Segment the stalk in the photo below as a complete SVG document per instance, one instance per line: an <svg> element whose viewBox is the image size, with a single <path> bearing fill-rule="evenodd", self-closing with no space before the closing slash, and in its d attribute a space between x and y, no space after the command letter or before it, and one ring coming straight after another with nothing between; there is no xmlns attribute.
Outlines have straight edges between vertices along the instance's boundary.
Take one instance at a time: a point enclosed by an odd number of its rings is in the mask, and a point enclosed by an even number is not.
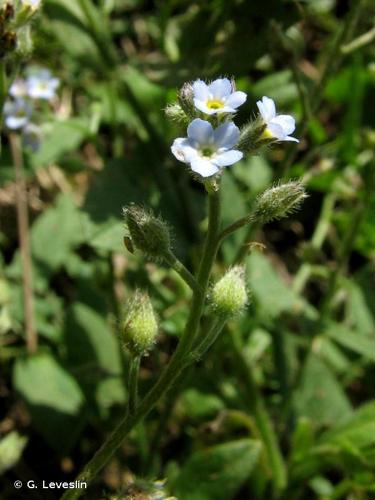
<svg viewBox="0 0 375 500"><path fill-rule="evenodd" d="M86 465L75 481L85 481L88 487L100 471L108 462L131 430L147 415L156 404L175 383L179 376L191 361L190 352L198 331L203 310L211 270L216 256L218 244L218 235L220 223L220 200L218 191L213 191L208 194L209 212L209 224L200 265L197 277L199 288L194 290L191 310L187 323L176 350L172 356L169 363L156 382L136 408L134 413L129 412L114 431L108 438L94 456ZM84 491L76 488L66 491L62 498L64 500L78 499Z"/></svg>

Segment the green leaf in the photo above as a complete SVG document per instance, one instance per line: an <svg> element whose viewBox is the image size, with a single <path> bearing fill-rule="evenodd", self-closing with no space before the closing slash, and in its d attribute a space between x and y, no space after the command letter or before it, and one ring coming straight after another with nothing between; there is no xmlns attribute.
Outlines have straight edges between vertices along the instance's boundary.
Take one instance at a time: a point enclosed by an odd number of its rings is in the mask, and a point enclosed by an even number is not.
<svg viewBox="0 0 375 500"><path fill-rule="evenodd" d="M364 449L375 445L375 401L372 401L357 409L351 416L347 416L346 418L338 427L323 434L319 440L319 444L335 444L350 443L354 446L360 449Z"/></svg>
<svg viewBox="0 0 375 500"><path fill-rule="evenodd" d="M367 336L359 333L359 332L351 330L343 325L336 324L332 324L325 333L332 339L333 339L341 345L359 354L372 361L375 361L375 336Z"/></svg>
<svg viewBox="0 0 375 500"><path fill-rule="evenodd" d="M75 303L67 312L65 328L65 343L67 350L69 364L75 373L79 374L80 385L84 392L90 408L94 413L99 412L101 416L106 416L110 407L116 404L121 404L125 402L125 394L119 346L118 341L110 330L108 324L101 315L93 309L82 303Z"/></svg>
<svg viewBox="0 0 375 500"><path fill-rule="evenodd" d="M343 390L333 373L325 363L312 353L306 361L303 371L299 387L295 395L295 404L297 412L300 417L306 417L312 420L318 425L332 425L351 414L352 411L350 403Z"/></svg>
<svg viewBox="0 0 375 500"><path fill-rule="evenodd" d="M258 252L252 252L247 259L247 265L249 281L249 285L254 297L258 303L260 314L267 318L276 317L281 313L287 311L297 314L303 311L314 317L315 313L304 300L294 293L289 285L280 277L271 263L265 256Z"/></svg>
<svg viewBox="0 0 375 500"><path fill-rule="evenodd" d="M81 243L85 240L84 225L84 217L76 207L70 194L65 194L58 197L55 207L51 208L43 213L32 226L31 237L32 252L34 257L45 267L52 271L56 270L63 265L72 249Z"/></svg>
<svg viewBox="0 0 375 500"><path fill-rule="evenodd" d="M256 96L260 98L263 96L268 96L275 100L278 104L280 106L293 102L298 98L298 93L296 85L293 81L291 70L282 70L284 71L275 72L257 81L252 88L252 93Z"/></svg>
<svg viewBox="0 0 375 500"><path fill-rule="evenodd" d="M0 474L11 468L16 465L22 455L24 449L27 443L27 438L21 435L15 431L11 431L5 436L0 440Z"/></svg>
<svg viewBox="0 0 375 500"><path fill-rule="evenodd" d="M187 390L183 393L181 397L183 406L187 414L190 418L197 419L213 418L219 411L224 409L224 405L221 399L213 394L208 394L204 393L192 388Z"/></svg>
<svg viewBox="0 0 375 500"><path fill-rule="evenodd" d="M32 423L52 448L63 453L70 449L76 438L82 424L82 408L84 404L84 398L80 388L74 378L49 354L44 353L25 358L18 358L15 363L13 377L14 387L27 404L32 418Z"/></svg>
<svg viewBox="0 0 375 500"><path fill-rule="evenodd" d="M190 457L182 469L173 486L173 493L179 498L186 500L226 500L233 497L244 482L250 475L257 462L261 448L261 444L257 441L247 439L243 439L215 446L195 453Z"/></svg>
<svg viewBox="0 0 375 500"><path fill-rule="evenodd" d="M76 150L83 140L91 135L87 122L81 118L72 118L65 121L52 123L46 128L41 146L39 150L31 156L32 164L33 168L39 168L47 165L60 159L61 156Z"/></svg>

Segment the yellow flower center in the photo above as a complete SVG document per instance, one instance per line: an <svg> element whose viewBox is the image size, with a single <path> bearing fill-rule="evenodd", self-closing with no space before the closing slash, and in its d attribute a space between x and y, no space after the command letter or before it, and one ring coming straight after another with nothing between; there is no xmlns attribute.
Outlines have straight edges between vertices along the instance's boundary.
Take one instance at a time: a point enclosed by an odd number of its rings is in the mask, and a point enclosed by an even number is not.
<svg viewBox="0 0 375 500"><path fill-rule="evenodd" d="M210 109L221 109L223 106L224 108L224 102L220 100L217 99L207 100L207 107Z"/></svg>
<svg viewBox="0 0 375 500"><path fill-rule="evenodd" d="M274 136L270 130L269 128L266 128L262 134L261 138L264 139L270 139L274 138Z"/></svg>

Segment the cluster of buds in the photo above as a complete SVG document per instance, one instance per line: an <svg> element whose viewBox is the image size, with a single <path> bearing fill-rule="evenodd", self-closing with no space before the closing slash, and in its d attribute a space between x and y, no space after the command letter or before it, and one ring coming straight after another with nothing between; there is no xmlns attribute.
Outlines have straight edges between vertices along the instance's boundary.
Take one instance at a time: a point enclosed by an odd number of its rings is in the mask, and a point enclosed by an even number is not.
<svg viewBox="0 0 375 500"><path fill-rule="evenodd" d="M30 22L40 8L41 0L19 0L17 1L4 1L0 7L0 59L4 59L16 51L23 56L29 55L32 47L30 33Z"/></svg>
<svg viewBox="0 0 375 500"><path fill-rule="evenodd" d="M211 178L221 174L224 167L232 166L243 158L243 154L257 152L261 146L275 142L288 141L299 141L290 135L295 129L295 119L289 115L276 114L276 105L273 100L265 96L256 103L258 108L259 114L254 121L249 123L241 130L235 125L234 120L238 108L245 103L247 96L244 92L236 90L235 82L226 78L220 78L209 83L199 80L184 84L178 94L178 102L170 105L166 109L167 117L182 125L187 127L187 137L181 137L174 140L171 150L176 158L189 166L197 180L204 178Z"/></svg>

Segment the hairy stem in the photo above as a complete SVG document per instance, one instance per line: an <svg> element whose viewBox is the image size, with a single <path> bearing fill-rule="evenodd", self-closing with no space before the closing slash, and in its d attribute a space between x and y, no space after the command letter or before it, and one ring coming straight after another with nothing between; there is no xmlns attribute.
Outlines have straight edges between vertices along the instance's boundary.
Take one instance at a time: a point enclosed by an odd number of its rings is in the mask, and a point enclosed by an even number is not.
<svg viewBox="0 0 375 500"><path fill-rule="evenodd" d="M161 398L175 383L181 373L190 363L190 351L193 345L199 327L204 305L210 275L217 251L218 243L218 233L220 225L220 204L219 191L209 193L209 224L197 278L199 286L194 292L189 318L176 350L172 356L169 363L156 382L139 404L133 414L129 412L114 431L108 438L94 456L86 465L77 478L77 481L84 481L90 484L101 469L105 466L131 430L145 417ZM68 491L62 496L64 500L77 498L81 495L82 491L76 488Z"/></svg>
<svg viewBox="0 0 375 500"><path fill-rule="evenodd" d="M136 356L131 359L129 371L128 388L129 399L128 402L128 410L130 414L134 414L137 406L138 400L138 379L141 356Z"/></svg>
<svg viewBox="0 0 375 500"><path fill-rule="evenodd" d="M181 277L190 287L194 292L198 287L198 283L195 278L179 259L170 251L165 257L165 260Z"/></svg>

